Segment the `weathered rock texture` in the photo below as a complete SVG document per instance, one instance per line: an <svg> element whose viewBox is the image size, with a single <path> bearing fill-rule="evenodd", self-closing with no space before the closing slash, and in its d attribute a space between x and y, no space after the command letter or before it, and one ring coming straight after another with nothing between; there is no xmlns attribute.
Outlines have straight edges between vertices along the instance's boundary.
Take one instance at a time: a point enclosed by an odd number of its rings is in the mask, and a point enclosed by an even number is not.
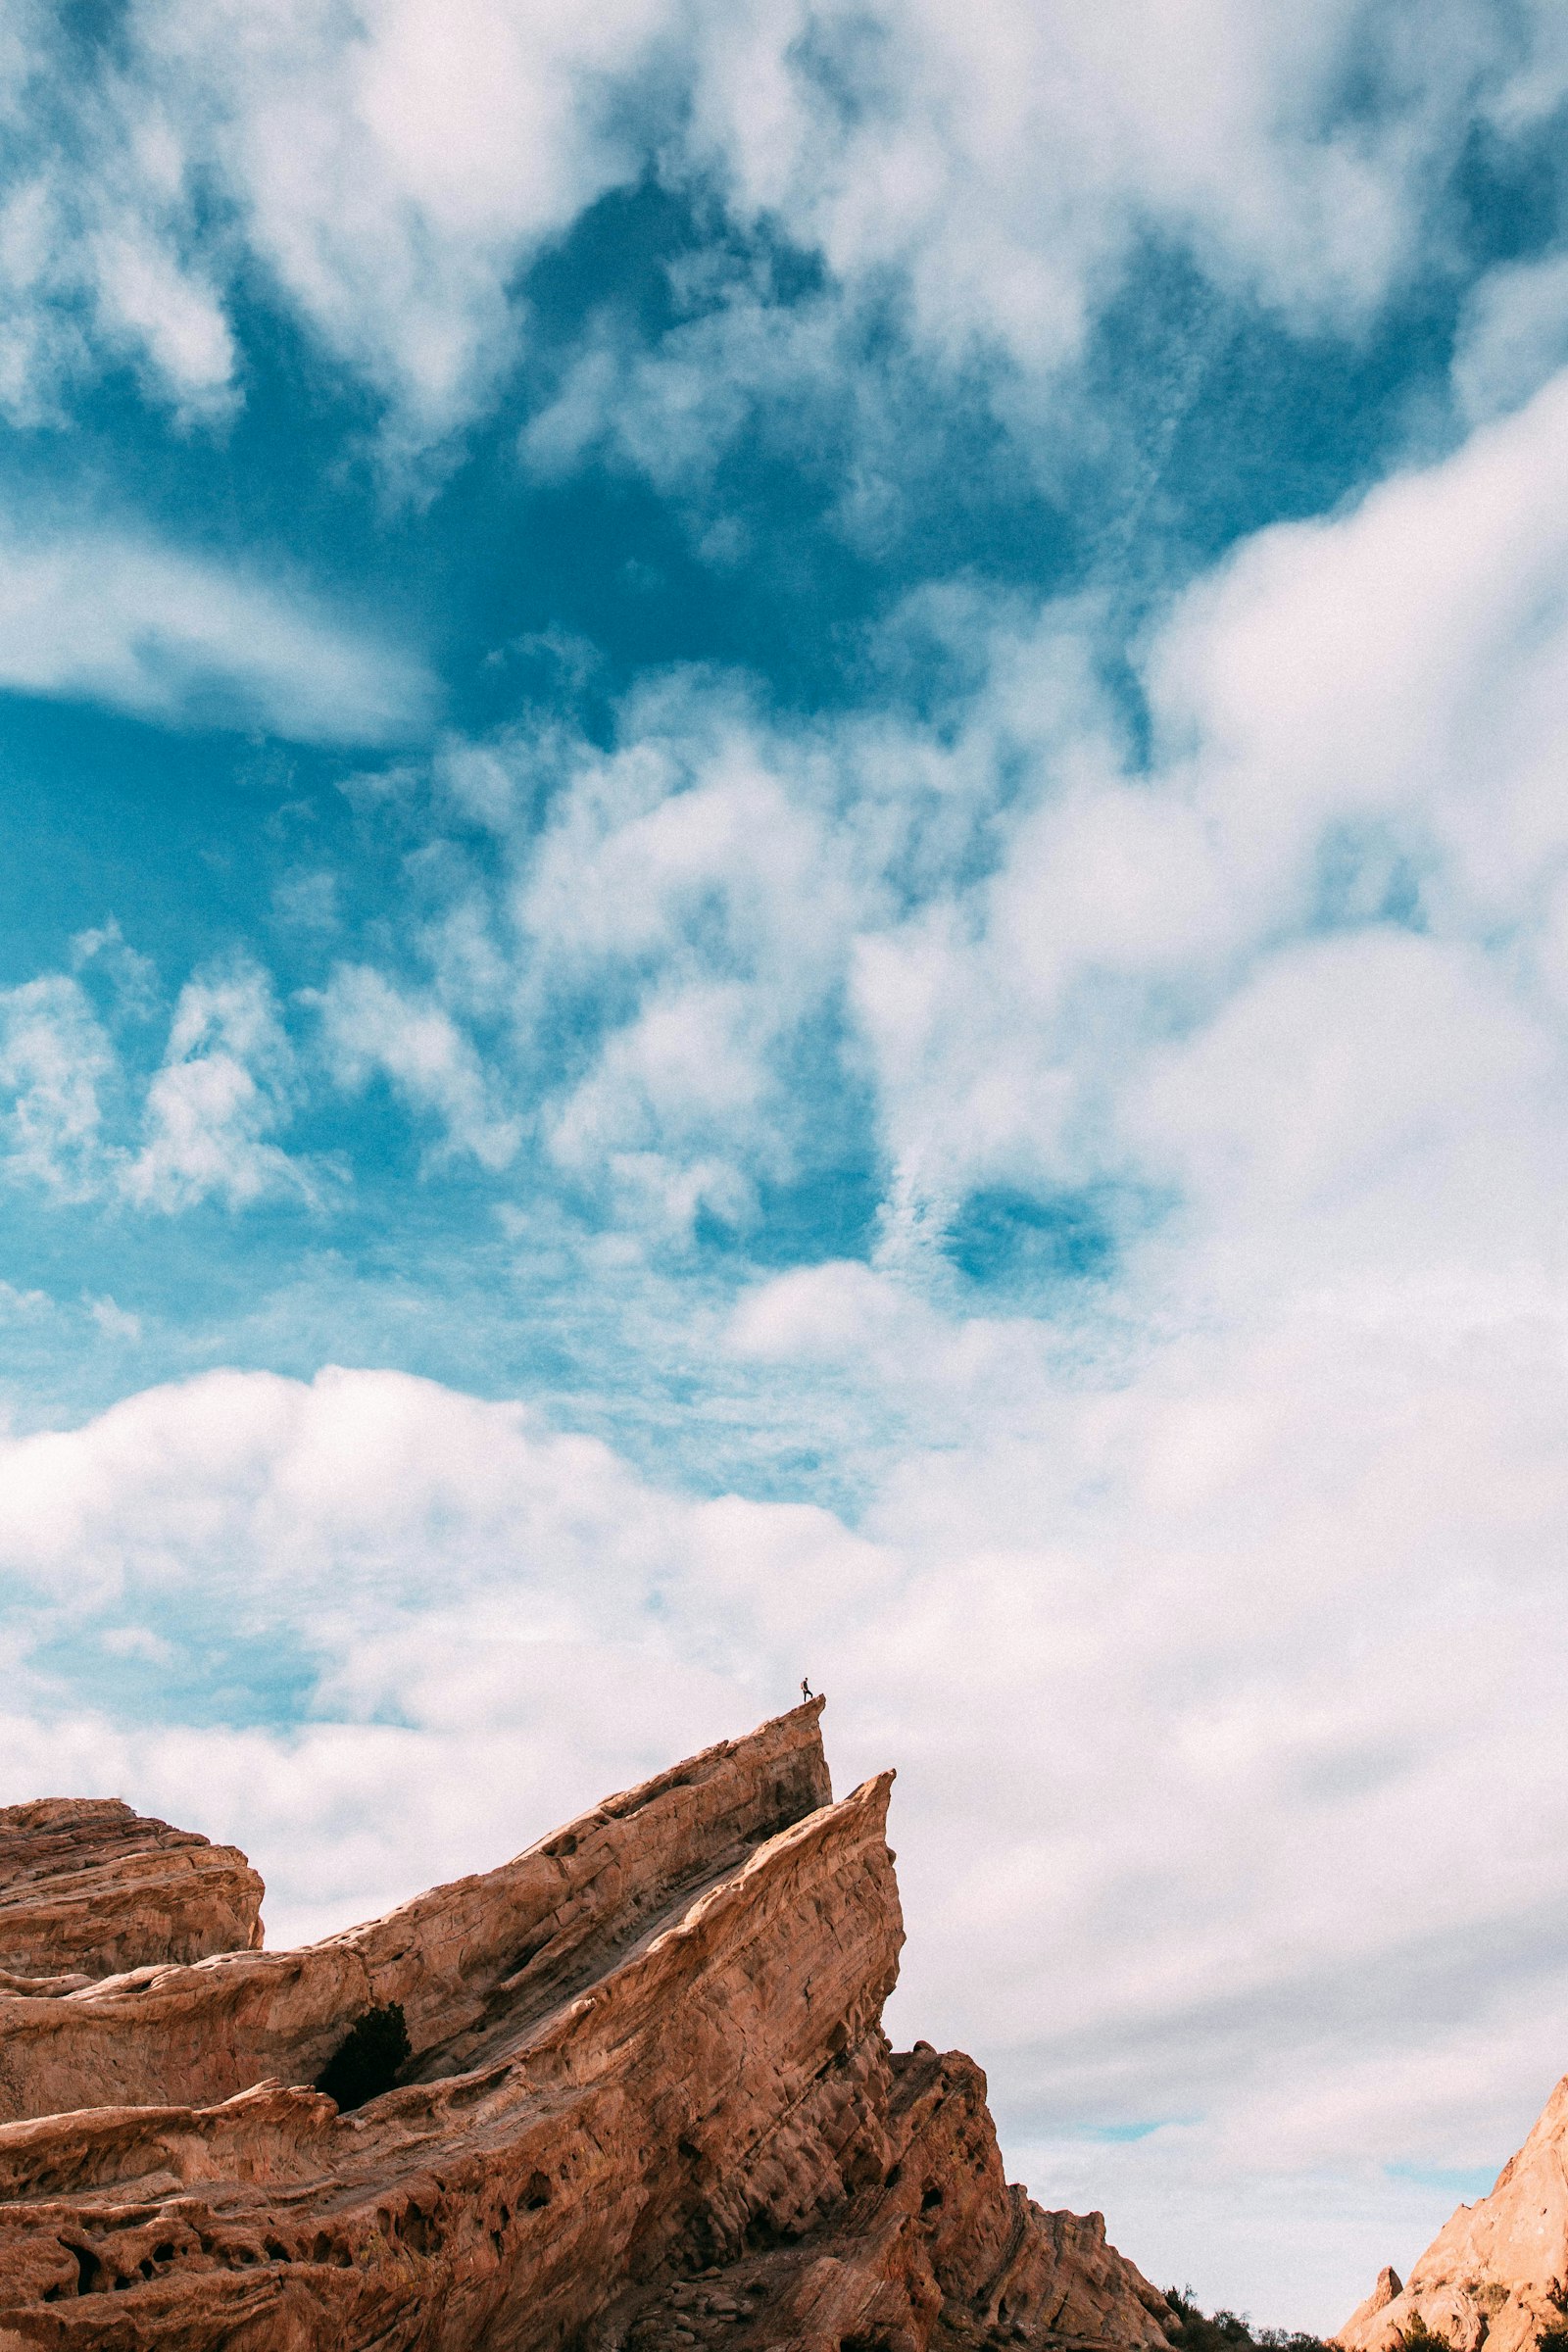
<svg viewBox="0 0 1568 2352"><path fill-rule="evenodd" d="M1460 2205L1402 2282L1391 2269L1381 2273L1376 2287L1334 2339L1349 2352L1391 2352L1417 2320L1460 2352L1527 2352L1544 2328L1564 2326L1566 2313L1556 2299L1568 2286L1568 2078L1558 2084L1520 2151L1506 2164L1490 2195L1473 2206Z"/></svg>
<svg viewBox="0 0 1568 2352"><path fill-rule="evenodd" d="M945 2352L1008 2344L1163 2345L1164 2302L1105 2241L1101 2218L1044 2213L1004 2180L979 2071L961 2055L892 2054L879 2024L904 1936L885 1826L890 1774L832 1802L813 1703L604 1804L496 1872L445 1886L370 1925L291 1953L241 1949L187 1965L148 1965L81 1988L0 1995L0 2352L54 2346L76 2352L662 2352L701 2343L748 2352ZM349 2115L307 2086L367 2005L402 2003L415 2050L398 2086Z"/></svg>
<svg viewBox="0 0 1568 2352"><path fill-rule="evenodd" d="M119 1800L46 1800L0 1809L0 1990L12 1990L14 1979L90 1980L154 1962L186 1961L260 1944L263 1882L236 1848L214 1846L204 1838L138 1815Z"/></svg>

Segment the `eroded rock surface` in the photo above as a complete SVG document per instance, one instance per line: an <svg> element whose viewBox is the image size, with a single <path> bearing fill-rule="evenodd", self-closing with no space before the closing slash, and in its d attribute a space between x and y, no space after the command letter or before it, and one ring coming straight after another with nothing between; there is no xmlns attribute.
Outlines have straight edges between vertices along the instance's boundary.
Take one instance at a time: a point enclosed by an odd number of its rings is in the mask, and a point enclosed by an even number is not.
<svg viewBox="0 0 1568 2352"><path fill-rule="evenodd" d="M979 2070L959 2055L893 2054L879 2026L904 1936L885 1825L891 1774L832 1801L813 1703L608 1802L497 1871L441 1887L375 1923L294 1952L237 1951L0 2000L0 2351L224 2352L660 2352L701 2343L746 2352L941 2352L1014 2344L1163 2345L1163 2301L1106 2242L1101 2218L1044 2213L1004 2180ZM309 2086L357 2015L391 2000L403 2006L415 2051L397 2086L349 2115Z"/></svg>
<svg viewBox="0 0 1568 2352"><path fill-rule="evenodd" d="M1460 2352L1532 2352L1540 2331L1564 2325L1565 2311L1558 2299L1568 2284L1568 2078L1556 2087L1521 2149L1504 2168L1491 2193L1473 2206L1460 2205L1402 2282L1391 2269L1382 2272L1376 2287L1334 2339L1348 2352L1393 2352L1417 2320Z"/></svg>
<svg viewBox="0 0 1568 2352"><path fill-rule="evenodd" d="M151 1963L183 1962L261 1943L262 1881L241 1852L138 1814L119 1800L47 1799L0 1809L0 1989L10 1989L14 1980L89 1981Z"/></svg>

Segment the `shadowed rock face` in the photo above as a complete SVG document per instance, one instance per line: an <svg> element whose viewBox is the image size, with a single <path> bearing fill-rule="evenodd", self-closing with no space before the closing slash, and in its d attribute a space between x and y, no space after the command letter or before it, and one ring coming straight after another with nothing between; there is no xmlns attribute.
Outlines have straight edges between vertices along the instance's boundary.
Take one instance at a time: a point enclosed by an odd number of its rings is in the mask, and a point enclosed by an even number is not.
<svg viewBox="0 0 1568 2352"><path fill-rule="evenodd" d="M209 1954L260 1945L263 1883L240 1852L137 1814L119 1800L47 1799L0 1809L0 1990L13 1989L13 1980L99 1978L153 1962L195 1961Z"/></svg>
<svg viewBox="0 0 1568 2352"><path fill-rule="evenodd" d="M1392 2352L1417 2318L1460 2352L1529 2352L1542 2329L1563 2326L1568 2315L1556 2299L1568 2283L1568 2081L1567 2077L1556 2087L1520 2151L1505 2165L1491 2194L1472 2206L1460 2206L1412 2269L1404 2284L1388 2269L1334 2340L1351 2352Z"/></svg>
<svg viewBox="0 0 1568 2352"><path fill-rule="evenodd" d="M369 1925L290 1953L239 1949L188 1965L149 1966L78 1989L0 1995L0 2352L46 2346L84 2352L663 2352L708 2343L735 2352L906 2352L1023 2343L1163 2344L1163 2300L1105 2242L1101 2218L1044 2213L1004 2181L979 2070L961 2055L893 2054L879 2026L904 1936L885 1825L891 1774L832 1802L813 1702L601 1806L494 1873L452 1883ZM347 2115L308 2086L367 2007L401 2005L414 2049L397 2086Z"/></svg>

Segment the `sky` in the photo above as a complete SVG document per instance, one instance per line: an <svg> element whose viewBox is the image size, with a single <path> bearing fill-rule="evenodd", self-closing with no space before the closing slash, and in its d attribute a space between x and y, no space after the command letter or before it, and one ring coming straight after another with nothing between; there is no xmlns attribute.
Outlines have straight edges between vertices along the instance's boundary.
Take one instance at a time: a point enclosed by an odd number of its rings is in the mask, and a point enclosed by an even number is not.
<svg viewBox="0 0 1568 2352"><path fill-rule="evenodd" d="M245 1847L267 1877L271 1942L322 1933L515 1851L579 1807L819 1688L837 1785L892 1763L908 1941L889 2027L981 2059L1010 2169L1046 2203L1097 2208L1145 2273L1277 2325L1325 2329L1494 2179L1568 2061L1568 1636L1562 1604L1568 1474L1568 18L1545 0L15 0L0 35L0 1793L109 1793Z"/></svg>

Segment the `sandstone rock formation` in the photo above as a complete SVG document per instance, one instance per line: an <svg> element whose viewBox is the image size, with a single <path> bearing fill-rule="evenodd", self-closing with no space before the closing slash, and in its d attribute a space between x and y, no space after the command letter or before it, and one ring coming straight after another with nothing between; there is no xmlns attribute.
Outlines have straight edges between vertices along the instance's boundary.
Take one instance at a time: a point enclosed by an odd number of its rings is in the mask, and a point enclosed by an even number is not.
<svg viewBox="0 0 1568 2352"><path fill-rule="evenodd" d="M1568 2282L1568 2081L1559 2082L1521 2149L1503 2169L1492 2192L1473 2206L1460 2205L1401 2283L1393 2270L1384 2270L1373 2292L1333 2339L1350 2352L1392 2352L1418 2322L1461 2352L1531 2352L1541 2330L1565 2325L1565 2310L1557 2299Z"/></svg>
<svg viewBox="0 0 1568 2352"><path fill-rule="evenodd" d="M117 1800L46 1800L0 1809L0 1990L22 1978L37 1990L39 1978L91 1980L153 1962L194 1961L215 1953L260 1945L263 1882L236 1848L214 1846L203 1837L140 1816Z"/></svg>
<svg viewBox="0 0 1568 2352"><path fill-rule="evenodd" d="M1385 2266L1379 2275L1371 2293L1355 2310L1342 2334L1347 2335L1362 2327L1383 2311L1403 2292L1402 2283L1393 2266Z"/></svg>
<svg viewBox="0 0 1568 2352"><path fill-rule="evenodd" d="M611 1800L495 1872L452 1883L365 1927L290 1953L243 1947L189 1964L145 1964L100 1983L0 1994L0 2352L669 2352L696 2344L755 2352L946 2352L1009 2344L1163 2345L1164 2301L1106 2242L1101 2218L1044 2213L1004 2180L979 2071L963 2056L891 2052L879 2023L904 1936L885 1825L891 1774L832 1801L814 1702ZM398 2085L348 2115L309 2085L367 2007L401 2003L414 2048Z"/></svg>

